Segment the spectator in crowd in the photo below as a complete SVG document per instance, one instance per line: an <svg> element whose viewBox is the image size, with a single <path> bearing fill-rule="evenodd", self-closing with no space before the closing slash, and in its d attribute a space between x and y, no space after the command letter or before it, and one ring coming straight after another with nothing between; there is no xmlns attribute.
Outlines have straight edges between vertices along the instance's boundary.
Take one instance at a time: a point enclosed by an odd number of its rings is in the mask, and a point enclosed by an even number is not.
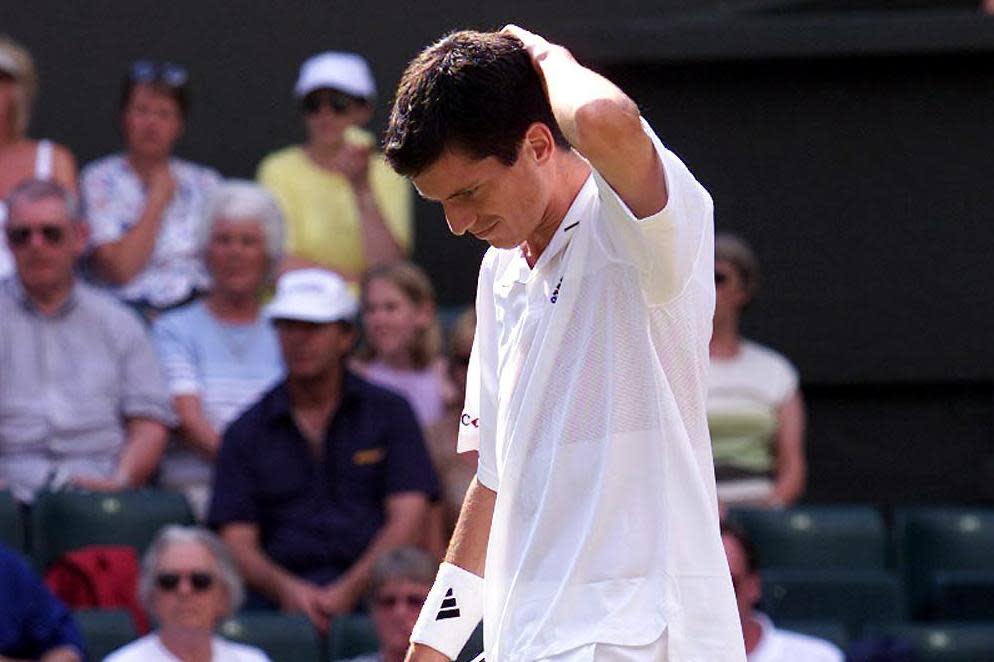
<svg viewBox="0 0 994 662"><path fill-rule="evenodd" d="M423 428L436 423L444 412L446 399L451 397L451 387L447 379L444 361L441 357L442 333L437 317L434 290L426 273L417 266L407 261L398 261L372 268L362 277L362 322L366 341L358 354L356 368L370 381L399 393L407 399Z"/></svg>
<svg viewBox="0 0 994 662"><path fill-rule="evenodd" d="M153 327L153 336L180 423L162 464L159 483L185 492L199 519L206 516L212 467L224 428L282 376L283 368L275 333L260 311L260 303L282 251L282 218L276 202L266 190L252 182L231 180L222 184L212 197L199 243L212 284L206 297L158 317Z"/></svg>
<svg viewBox="0 0 994 662"><path fill-rule="evenodd" d="M740 336L740 316L757 292L759 277L758 263L752 250L740 237L720 233L716 238L715 276L716 294L713 333L710 343L711 370L709 374L707 404L719 498L726 505L781 507L794 503L805 490L806 464L804 448L805 408L799 388L797 370L785 357L770 349Z"/></svg>
<svg viewBox="0 0 994 662"><path fill-rule="evenodd" d="M377 559L372 569L367 599L379 642L378 652L354 658L348 662L403 662L409 645L410 636L420 610L431 588L439 563L421 549L413 547L400 547L387 552Z"/></svg>
<svg viewBox="0 0 994 662"><path fill-rule="evenodd" d="M390 548L414 542L422 533L429 498L438 493L435 476L413 412L402 397L368 383L346 370L346 358L355 341L354 319L359 307L344 280L331 272L304 268L283 274L266 314L275 324L288 376L226 429L217 461L209 520L233 551L248 585L258 594L249 603L254 607L278 605L285 611L304 612L320 632L327 632L331 616L352 611L365 591L373 560Z"/></svg>
<svg viewBox="0 0 994 662"><path fill-rule="evenodd" d="M244 586L229 551L215 534L201 528L170 525L162 529L144 556L139 584L139 596L145 608L158 624L157 630L119 649L106 658L106 662L200 662L204 660L215 662L261 662L269 659L261 650L215 636L216 627L239 609L244 597Z"/></svg>
<svg viewBox="0 0 994 662"><path fill-rule="evenodd" d="M167 426L173 422L167 393L153 349L139 318L114 299L75 279L74 264L85 248L86 230L76 211L75 196L58 183L31 179L17 186L7 198L9 214L5 237L15 260L16 274L0 283L0 425L0 479L8 483L16 499L30 502L39 489L68 483L84 489L113 490L143 485L155 471L167 441Z"/></svg>
<svg viewBox="0 0 994 662"><path fill-rule="evenodd" d="M107 156L85 166L81 176L81 189L92 232L92 266L96 277L111 286L116 295L151 319L159 312L186 303L207 287L208 277L198 252L197 239L201 235L206 203L221 178L213 169L173 157L173 149L183 130L188 106L188 72L178 65L141 60L132 64L124 81L120 105L125 152Z"/></svg>
<svg viewBox="0 0 994 662"><path fill-rule="evenodd" d="M0 660L38 660L42 662L82 662L84 650L83 640L67 607L54 597L39 578L18 555L0 544Z"/></svg>
<svg viewBox="0 0 994 662"><path fill-rule="evenodd" d="M762 583L758 551L743 531L724 523L721 529L723 542L729 565L743 632L748 662L842 662L844 657L841 651L829 642L809 636L777 629L768 617L754 609L762 594Z"/></svg>
<svg viewBox="0 0 994 662"><path fill-rule="evenodd" d="M266 157L259 166L257 179L275 193L283 209L287 225L285 269L318 266L335 271L351 282L357 282L368 267L396 259L410 252L412 240L412 204L410 185L390 169L374 149L374 137L361 129L371 118L377 91L369 66L362 57L353 53L323 52L303 62L295 88L295 95L303 115L306 132L306 144L285 148Z"/></svg>
<svg viewBox="0 0 994 662"><path fill-rule="evenodd" d="M6 37L0 37L0 199L5 198L15 185L26 179L55 180L70 190L76 189L76 165L72 154L64 147L49 140L32 141L26 134L38 86L36 70L30 53L16 42ZM0 279L13 273L13 261L5 245L0 241ZM5 224L6 207L0 202L0 229Z"/></svg>
<svg viewBox="0 0 994 662"><path fill-rule="evenodd" d="M433 505L433 516L436 512L442 523L440 528L450 535L444 535L443 544L447 543L453 529L469 485L476 473L478 458L477 451L458 453L456 443L460 425L473 425L471 420L462 420L462 406L464 402L468 366L475 333L476 317L474 307L468 307L457 317L450 334L448 346L447 371L452 390L442 417L425 431L428 447L441 482L442 497L436 509Z"/></svg>

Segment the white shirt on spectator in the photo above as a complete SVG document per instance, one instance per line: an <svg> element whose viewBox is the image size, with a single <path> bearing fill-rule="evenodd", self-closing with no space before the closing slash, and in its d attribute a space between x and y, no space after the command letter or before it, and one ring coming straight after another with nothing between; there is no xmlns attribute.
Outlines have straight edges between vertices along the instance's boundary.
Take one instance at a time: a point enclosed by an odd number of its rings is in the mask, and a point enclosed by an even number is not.
<svg viewBox="0 0 994 662"><path fill-rule="evenodd" d="M748 656L748 662L843 662L844 656L841 650L830 642L806 635L777 629L765 615L757 613L753 615L762 627L762 634L758 645Z"/></svg>
<svg viewBox="0 0 994 662"><path fill-rule="evenodd" d="M104 662L182 662L171 653L162 643L156 633L151 633L115 651L105 658ZM262 651L257 648L229 641L219 637L213 637L211 662L269 662L270 658Z"/></svg>
<svg viewBox="0 0 994 662"><path fill-rule="evenodd" d="M154 250L146 267L128 283L111 289L120 299L130 302L145 302L160 308L180 303L196 291L207 289L209 278L199 252L198 244L207 201L220 180L219 174L210 168L175 158L169 162L176 185L175 194L163 214ZM95 247L118 240L138 221L145 207L146 198L144 185L123 154L114 154L88 164L81 173L80 185L86 216L91 228L91 245Z"/></svg>
<svg viewBox="0 0 994 662"><path fill-rule="evenodd" d="M529 268L520 250L489 249L481 268L477 301L478 325L470 367L459 450L480 449L478 480L498 493L486 560L484 625L487 659L530 660L547 658L591 643L645 647L667 634L668 659L681 662L737 662L745 659L740 624L719 532L713 468L705 411L705 381L715 293L713 271L713 210L710 196L675 155L665 149L645 122L664 168L670 198L664 210L638 220L596 170L587 180L534 268Z"/></svg>

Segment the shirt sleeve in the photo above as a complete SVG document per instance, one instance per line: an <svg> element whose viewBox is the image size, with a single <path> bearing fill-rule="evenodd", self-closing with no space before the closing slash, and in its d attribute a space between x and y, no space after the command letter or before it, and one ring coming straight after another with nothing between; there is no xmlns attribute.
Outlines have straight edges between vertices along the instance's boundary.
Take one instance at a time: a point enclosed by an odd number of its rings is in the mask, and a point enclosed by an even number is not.
<svg viewBox="0 0 994 662"><path fill-rule="evenodd" d="M651 139L663 169L668 194L666 207L647 218L637 218L596 169L594 176L600 195L605 226L603 230L605 244L611 246L621 259L631 262L639 269L643 289L650 304L665 303L680 295L697 270L697 266L704 253L712 251L709 239L713 232L713 203L709 194L677 156L666 148L643 118L642 125L645 133Z"/></svg>
<svg viewBox="0 0 994 662"><path fill-rule="evenodd" d="M385 493L389 495L404 492L422 492L434 500L439 494L439 484L419 425L411 406L398 395L392 407L391 415L386 418L389 427L386 432L387 453L386 462Z"/></svg>
<svg viewBox="0 0 994 662"><path fill-rule="evenodd" d="M202 392L202 385L198 370L197 353L192 339L196 330L173 315L167 314L157 319L153 326L152 338L163 372L169 392L174 396L183 395L195 395Z"/></svg>
<svg viewBox="0 0 994 662"><path fill-rule="evenodd" d="M481 266L476 299L477 322L467 375L465 402L460 422L457 446L457 452L479 451L477 477L482 484L492 490L497 491L499 482L496 461L497 365L496 319L493 300L493 275L495 266L496 252L490 250L485 257Z"/></svg>
<svg viewBox="0 0 994 662"><path fill-rule="evenodd" d="M121 213L116 204L118 197L109 161L100 161L84 168L80 178L80 191L84 212L90 232L90 245L95 247L121 239L126 229L120 217Z"/></svg>
<svg viewBox="0 0 994 662"><path fill-rule="evenodd" d="M254 465L251 455L250 439L247 435L249 426L242 425L238 420L224 432L214 468L211 500L207 520L211 527L220 528L227 524L238 522L249 523L258 523L260 518L258 505L253 488L255 481L252 474Z"/></svg>
<svg viewBox="0 0 994 662"><path fill-rule="evenodd" d="M119 317L116 333L121 340L122 355L121 360L122 394L121 413L126 418L147 418L158 421L168 426L175 426L176 420L155 351L142 323L129 311Z"/></svg>
<svg viewBox="0 0 994 662"><path fill-rule="evenodd" d="M51 593L23 561L17 559L8 570L19 575L21 588L18 592L17 600L23 610L21 651L29 652L32 658L40 658L47 652L62 646L71 646L77 649L82 656L85 649L82 637L67 607L56 598Z"/></svg>

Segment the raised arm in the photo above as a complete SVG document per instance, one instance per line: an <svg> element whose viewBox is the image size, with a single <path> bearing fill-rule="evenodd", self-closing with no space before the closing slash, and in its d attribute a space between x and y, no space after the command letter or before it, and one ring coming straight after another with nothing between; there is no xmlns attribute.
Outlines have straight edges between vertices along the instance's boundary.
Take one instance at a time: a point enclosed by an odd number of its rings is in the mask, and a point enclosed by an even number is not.
<svg viewBox="0 0 994 662"><path fill-rule="evenodd" d="M663 170L651 140L643 130L638 107L626 94L610 81L578 63L567 49L519 27L511 25L504 30L522 41L544 83L553 113L562 131L573 147L590 162L638 218L645 218L666 207L668 196Z"/></svg>

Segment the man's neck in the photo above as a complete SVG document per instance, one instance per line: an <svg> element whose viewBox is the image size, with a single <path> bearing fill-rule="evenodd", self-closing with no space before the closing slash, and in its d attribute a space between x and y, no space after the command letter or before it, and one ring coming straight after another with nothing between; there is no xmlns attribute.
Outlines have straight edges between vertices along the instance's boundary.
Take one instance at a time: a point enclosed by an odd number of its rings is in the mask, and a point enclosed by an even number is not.
<svg viewBox="0 0 994 662"><path fill-rule="evenodd" d="M68 282L47 288L41 288L33 290L25 288L25 292L28 300L43 316L51 316L58 312L66 303L69 299L72 293L74 284L71 278Z"/></svg>
<svg viewBox="0 0 994 662"><path fill-rule="evenodd" d="M589 164L577 154L571 151L562 155L555 177L558 181L540 222L534 233L522 243L521 250L529 266L533 268L544 251L548 246L579 192L589 176L591 170Z"/></svg>

